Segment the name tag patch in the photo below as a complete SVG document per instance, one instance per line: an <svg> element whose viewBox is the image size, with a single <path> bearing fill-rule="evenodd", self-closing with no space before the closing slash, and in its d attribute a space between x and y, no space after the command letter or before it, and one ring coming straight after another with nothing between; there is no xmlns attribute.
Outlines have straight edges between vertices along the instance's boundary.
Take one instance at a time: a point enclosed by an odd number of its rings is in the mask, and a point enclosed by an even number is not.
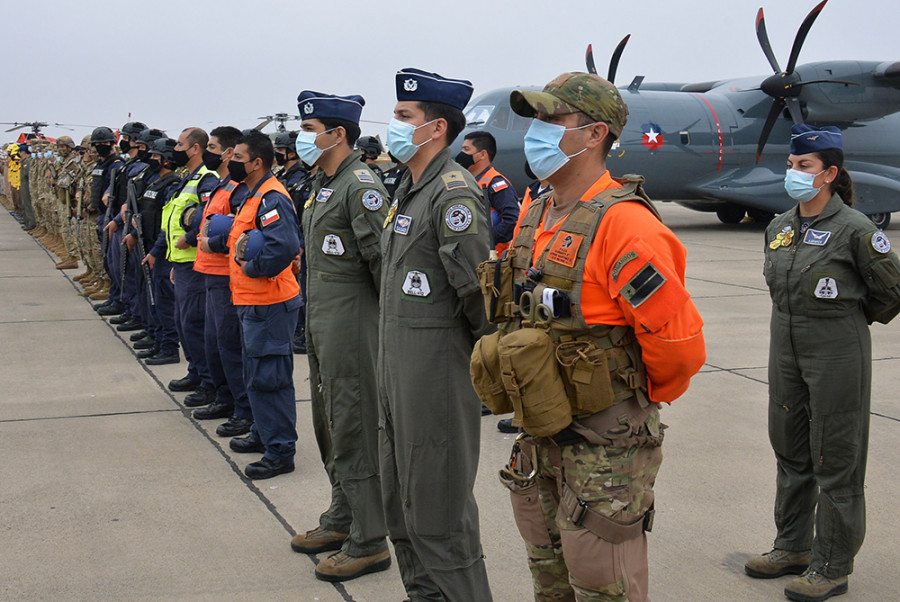
<svg viewBox="0 0 900 602"><path fill-rule="evenodd" d="M267 226L279 220L280 218L277 209L273 209L261 217L260 222L263 227Z"/></svg>
<svg viewBox="0 0 900 602"><path fill-rule="evenodd" d="M412 218L398 213L394 228L394 232L398 234L404 235L408 235L411 226Z"/></svg>
<svg viewBox="0 0 900 602"><path fill-rule="evenodd" d="M806 244L817 246L824 246L831 236L832 232L828 231L821 231L813 229L808 229L805 234L803 241Z"/></svg>
<svg viewBox="0 0 900 602"><path fill-rule="evenodd" d="M407 274L402 287L402 291L408 295L418 297L427 297L430 293L430 287L427 275L423 272L416 270L410 270Z"/></svg>
<svg viewBox="0 0 900 602"><path fill-rule="evenodd" d="M103 174L103 169L99 168L95 168L97 169L92 170L92 176L102 176Z"/></svg>
<svg viewBox="0 0 900 602"><path fill-rule="evenodd" d="M318 202L326 202L334 192L333 189L322 188L318 193L315 199Z"/></svg>
<svg viewBox="0 0 900 602"><path fill-rule="evenodd" d="M571 268L575 265L579 248L585 237L565 232L560 232L553 244L550 248L547 256L548 260L564 265Z"/></svg>
<svg viewBox="0 0 900 602"><path fill-rule="evenodd" d="M383 198L379 191L372 189L365 191L362 195L362 203L365 208L370 211L377 211L383 206Z"/></svg>
<svg viewBox="0 0 900 602"><path fill-rule="evenodd" d="M147 191L143 196L148 199L156 199L158 193L159 192L154 190L152 191Z"/></svg>
<svg viewBox="0 0 900 602"><path fill-rule="evenodd" d="M838 288L836 280L831 277L824 277L819 279L814 291L815 297L822 299L836 299L838 296Z"/></svg>
<svg viewBox="0 0 900 602"><path fill-rule="evenodd" d="M458 203L450 206L445 213L445 222L448 228L454 232L462 232L466 230L471 226L473 219L473 215L471 209L464 204Z"/></svg>
<svg viewBox="0 0 900 602"><path fill-rule="evenodd" d="M322 249L323 253L327 255L340 256L346 252L341 238L335 234L327 234L324 238Z"/></svg>

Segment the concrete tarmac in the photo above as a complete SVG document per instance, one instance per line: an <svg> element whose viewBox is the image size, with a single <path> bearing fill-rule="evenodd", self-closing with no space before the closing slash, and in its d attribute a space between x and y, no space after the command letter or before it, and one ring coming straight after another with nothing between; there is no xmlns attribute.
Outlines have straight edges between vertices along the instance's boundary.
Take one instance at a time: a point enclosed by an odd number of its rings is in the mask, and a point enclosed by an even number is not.
<svg viewBox="0 0 900 602"><path fill-rule="evenodd" d="M182 403L185 393L170 394L165 383L186 373L185 364L148 368L134 356L127 339L93 311L70 278L76 271L55 271L53 258L5 212L0 212L0 569L0 600L245 600L400 601L406 597L395 565L388 571L335 586L315 579L312 569L321 558L291 552L290 536L315 527L328 502L329 486L317 452L311 423L307 364L304 356L294 356L299 438L295 473L256 483L243 477L243 467L260 456L235 454L213 431L221 421L195 421ZM749 555L769 551L773 538L774 457L767 439L767 354L770 302L762 274L762 225L722 225L713 214L697 213L663 202L660 212L688 249L688 287L704 319L708 358L686 395L662 411L666 430L665 459L656 485L657 514L650 540L651 595L655 601L780 601L787 578L756 581L743 574L743 564ZM894 501L900 497L900 398L900 320L894 324L873 326L874 376L867 488L868 532L844 601L900 599L900 575L895 570L900 529ZM523 601L533 597L522 543L511 517L510 500L495 476L508 457L513 437L496 431L496 416L482 419L482 452L476 488L487 567L495 601ZM900 245L900 227L887 232Z"/></svg>

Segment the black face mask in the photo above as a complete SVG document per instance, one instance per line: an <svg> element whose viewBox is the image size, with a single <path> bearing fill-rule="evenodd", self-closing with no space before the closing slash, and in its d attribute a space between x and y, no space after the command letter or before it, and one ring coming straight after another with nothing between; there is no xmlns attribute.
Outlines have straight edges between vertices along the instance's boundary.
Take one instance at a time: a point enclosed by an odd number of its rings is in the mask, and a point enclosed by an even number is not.
<svg viewBox="0 0 900 602"><path fill-rule="evenodd" d="M149 167L149 170L154 173L160 171L161 167L160 161L156 159L147 159L146 162Z"/></svg>
<svg viewBox="0 0 900 602"><path fill-rule="evenodd" d="M286 154L282 153L277 153L276 151L275 156L275 158L278 165L285 165L287 161L287 159Z"/></svg>
<svg viewBox="0 0 900 602"><path fill-rule="evenodd" d="M104 158L108 157L111 154L112 150L111 146L107 145L96 145L95 148L99 157Z"/></svg>
<svg viewBox="0 0 900 602"><path fill-rule="evenodd" d="M149 155L149 151L145 150L139 150L137 156L138 160L144 162L148 161L147 160Z"/></svg>
<svg viewBox="0 0 900 602"><path fill-rule="evenodd" d="M204 164L209 170L216 171L220 167L222 163L222 159L221 155L213 153L208 150L204 150L202 155Z"/></svg>
<svg viewBox="0 0 900 602"><path fill-rule="evenodd" d="M119 146L121 150L123 153L127 153L131 150L132 146L130 142L127 140L120 140L119 142Z"/></svg>
<svg viewBox="0 0 900 602"><path fill-rule="evenodd" d="M474 164L473 154L468 154L462 151L456 155L455 160L458 164L467 169Z"/></svg>
<svg viewBox="0 0 900 602"><path fill-rule="evenodd" d="M229 175L231 179L238 182L242 182L248 176L245 163L234 161L229 161Z"/></svg>
<svg viewBox="0 0 900 602"><path fill-rule="evenodd" d="M173 150L173 162L176 166L181 167L185 166L188 162L188 156L186 150L179 150L175 149L177 150Z"/></svg>

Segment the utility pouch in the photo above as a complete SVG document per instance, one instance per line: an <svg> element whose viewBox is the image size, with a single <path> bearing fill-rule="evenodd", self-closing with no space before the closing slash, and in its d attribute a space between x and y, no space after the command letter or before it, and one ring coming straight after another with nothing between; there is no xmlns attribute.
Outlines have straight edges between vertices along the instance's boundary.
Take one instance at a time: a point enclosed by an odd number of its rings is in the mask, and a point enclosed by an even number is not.
<svg viewBox="0 0 900 602"><path fill-rule="evenodd" d="M470 373L474 388L482 402L496 415L505 414L513 411L513 406L501 380L500 360L498 350L498 344L501 333L498 331L482 337L475 344L470 361Z"/></svg>
<svg viewBox="0 0 900 602"><path fill-rule="evenodd" d="M491 323L496 324L506 322L514 318L515 301L514 292L514 273L512 265L512 260L515 255L514 249L509 249L503 253L501 257L495 260L490 259L483 262L477 267L477 273L485 304L486 315Z"/></svg>
<svg viewBox="0 0 900 602"><path fill-rule="evenodd" d="M507 334L499 341L498 348L502 383L514 409L513 426L521 426L531 436L552 436L568 426L572 420L572 411L554 351L555 344L545 329L525 328Z"/></svg>
<svg viewBox="0 0 900 602"><path fill-rule="evenodd" d="M613 405L615 395L608 364L608 351L599 348L591 341L577 341L561 342L556 349L556 358L560 366L565 386L573 403L573 413L578 414L592 414L607 409Z"/></svg>

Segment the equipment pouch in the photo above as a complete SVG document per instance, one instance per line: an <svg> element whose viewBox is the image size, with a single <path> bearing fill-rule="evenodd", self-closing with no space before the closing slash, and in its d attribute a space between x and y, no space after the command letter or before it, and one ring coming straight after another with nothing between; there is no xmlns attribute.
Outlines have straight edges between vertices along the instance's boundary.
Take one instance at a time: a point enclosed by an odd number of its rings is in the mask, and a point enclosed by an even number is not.
<svg viewBox="0 0 900 602"><path fill-rule="evenodd" d="M567 427L572 422L572 411L554 351L554 343L546 330L535 328L526 328L506 334L499 342L498 347L502 383L511 401L515 413L513 425L522 427L529 434L535 436L552 436Z"/></svg>
<svg viewBox="0 0 900 602"><path fill-rule="evenodd" d="M556 350L556 358L561 368L563 380L573 402L573 413L578 414L592 414L607 409L613 405L615 394L608 365L608 350L600 349L592 341L572 341L560 343Z"/></svg>
<svg viewBox="0 0 900 602"><path fill-rule="evenodd" d="M490 259L483 262L477 267L477 273L485 303L486 314L490 322L496 324L506 322L514 318L515 301L514 294L514 273L512 265L512 260L515 255L514 249L509 249L499 258L495 260Z"/></svg>
<svg viewBox="0 0 900 602"><path fill-rule="evenodd" d="M507 394L500 376L501 371L498 350L499 337L501 333L498 331L480 338L475 344L470 362L470 373L474 388L482 402L496 415L505 414L513 411L513 406Z"/></svg>

